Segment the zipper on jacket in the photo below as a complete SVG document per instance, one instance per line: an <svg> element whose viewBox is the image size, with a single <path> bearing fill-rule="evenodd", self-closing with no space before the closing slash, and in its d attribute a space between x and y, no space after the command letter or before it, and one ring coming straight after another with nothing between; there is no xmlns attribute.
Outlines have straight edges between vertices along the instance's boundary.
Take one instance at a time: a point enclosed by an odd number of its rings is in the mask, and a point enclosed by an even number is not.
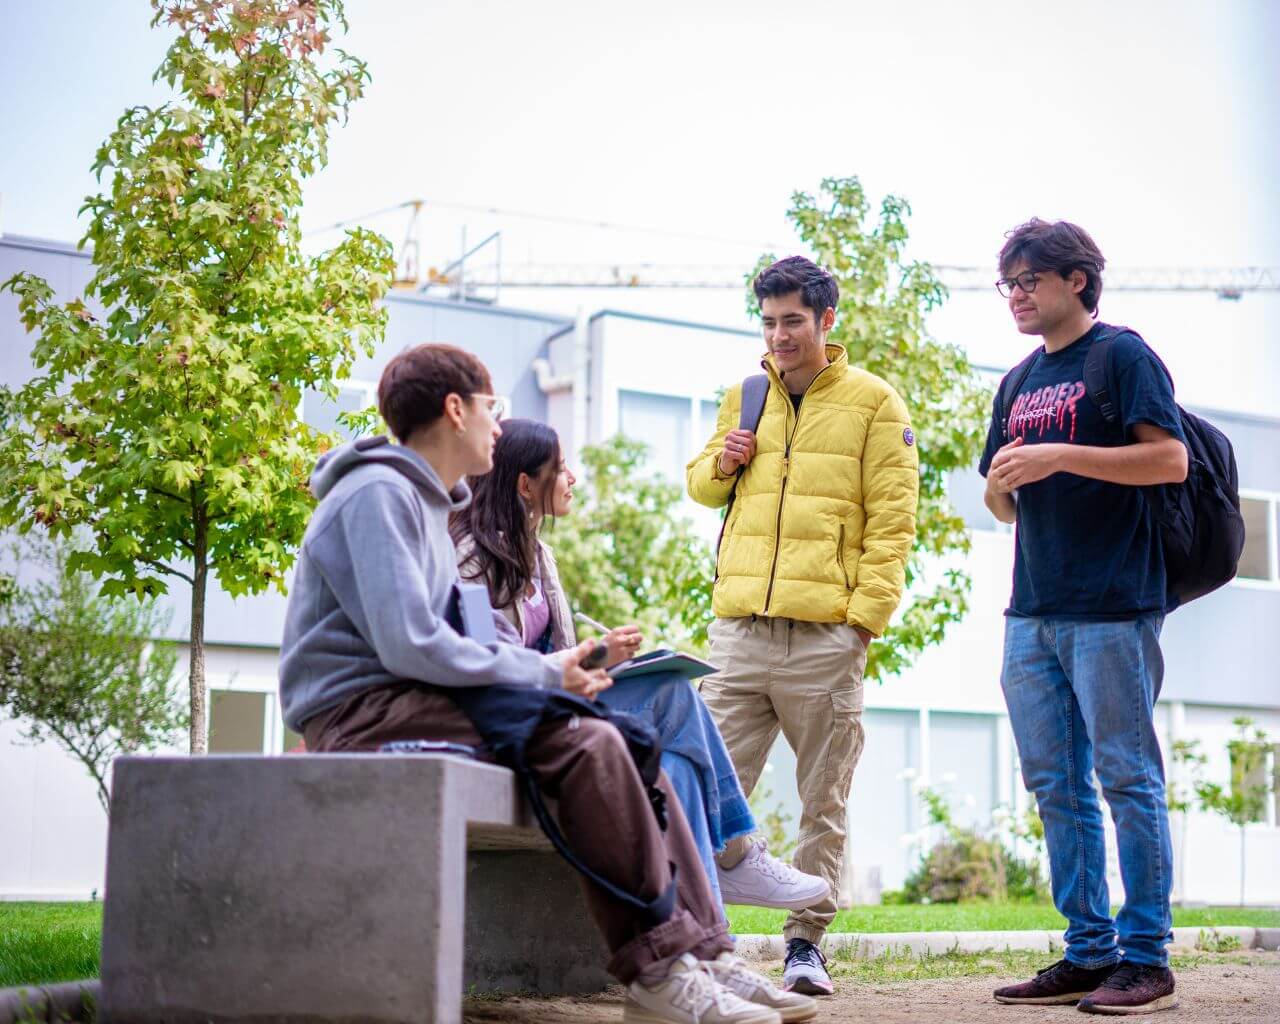
<svg viewBox="0 0 1280 1024"><path fill-rule="evenodd" d="M781 528L782 514L789 470L789 462L790 440L789 440L784 454L782 466L782 477L779 502L775 526L775 550L772 562L764 607L764 615L768 615L781 545Z"/></svg>
<svg viewBox="0 0 1280 1024"><path fill-rule="evenodd" d="M789 471L789 463L791 448L798 431L799 421L805 409L803 399L800 408L796 413L796 422L786 441L782 465L782 477L779 502L775 526L775 550L772 562L764 606L763 615L768 616L781 546L781 524ZM805 393L807 395L819 378L834 364L829 363L813 379ZM784 388L786 384L778 377ZM788 402L790 402L790 397L788 392Z"/></svg>

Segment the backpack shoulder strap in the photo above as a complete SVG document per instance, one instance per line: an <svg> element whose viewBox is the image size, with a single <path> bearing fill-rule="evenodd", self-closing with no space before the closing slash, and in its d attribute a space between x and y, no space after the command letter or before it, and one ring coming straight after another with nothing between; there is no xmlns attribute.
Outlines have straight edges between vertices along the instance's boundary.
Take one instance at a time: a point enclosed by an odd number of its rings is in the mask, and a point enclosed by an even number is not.
<svg viewBox="0 0 1280 1024"><path fill-rule="evenodd" d="M762 416L769 389L769 377L763 373L745 378L742 384L742 397L738 428L756 432Z"/></svg>
<svg viewBox="0 0 1280 1024"><path fill-rule="evenodd" d="M763 373L745 378L742 384L742 396L738 429L756 431L762 416L770 385L768 376ZM716 543L716 576L718 580L718 562L725 529L736 498L737 487L743 473L743 467L738 467L725 509Z"/></svg>
<svg viewBox="0 0 1280 1024"><path fill-rule="evenodd" d="M1009 426L1009 417L1012 403L1025 381L1040 354L1038 349L1031 353L1005 375L1000 385L998 393L999 409L999 417L1004 443L1010 441Z"/></svg>
<svg viewBox="0 0 1280 1024"><path fill-rule="evenodd" d="M1118 388L1115 381L1113 347L1115 340L1126 333L1138 339L1153 357L1173 386L1173 378L1164 362L1147 344L1138 332L1128 327L1105 325L1103 330L1093 344L1086 357L1083 369L1084 383L1088 394L1108 424L1114 426L1118 424L1120 416Z"/></svg>
<svg viewBox="0 0 1280 1024"><path fill-rule="evenodd" d="M1084 361L1083 374L1086 391L1107 424L1114 425L1119 421L1118 398L1112 379L1112 365L1111 352L1116 333L1106 333L1094 341Z"/></svg>

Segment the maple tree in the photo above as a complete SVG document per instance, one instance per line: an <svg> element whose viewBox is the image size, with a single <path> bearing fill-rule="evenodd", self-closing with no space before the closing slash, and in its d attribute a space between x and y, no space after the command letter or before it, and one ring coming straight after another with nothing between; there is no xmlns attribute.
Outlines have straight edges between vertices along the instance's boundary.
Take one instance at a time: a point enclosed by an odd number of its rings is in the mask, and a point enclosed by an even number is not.
<svg viewBox="0 0 1280 1024"><path fill-rule="evenodd" d="M302 181L325 164L329 132L369 81L364 63L329 46L331 28L346 25L340 0L153 0L154 19L178 32L155 76L176 93L171 103L128 109L98 151L94 169L110 188L86 200L94 274L83 297L58 304L48 283L28 273L9 279L25 328L38 334L31 353L37 376L2 399L0 524L26 531L39 524L56 536L87 527L93 546L70 555L69 566L99 577L102 595L156 595L178 578L191 588L189 654L191 752L206 750L204 623L209 574L232 596L281 587L313 506L306 482L317 455L333 440L300 421L300 401L307 388L331 395L360 350L370 354L386 328L380 301L395 269L389 242L370 231L352 230L335 248L314 257L302 253L299 227Z"/></svg>

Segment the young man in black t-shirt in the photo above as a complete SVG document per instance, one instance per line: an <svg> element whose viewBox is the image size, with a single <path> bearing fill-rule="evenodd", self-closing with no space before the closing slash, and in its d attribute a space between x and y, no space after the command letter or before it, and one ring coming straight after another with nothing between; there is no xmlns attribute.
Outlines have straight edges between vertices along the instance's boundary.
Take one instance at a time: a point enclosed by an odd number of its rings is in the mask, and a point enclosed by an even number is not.
<svg viewBox="0 0 1280 1024"><path fill-rule="evenodd" d="M1018 331L1044 339L1015 395L996 401L980 471L987 480L985 503L999 521L1017 523L1013 591L1007 614L1002 683L1027 788L1033 792L1044 824L1055 904L1068 921L1065 958L1028 982L996 990L995 998L1006 1003L1072 1003L1091 1013L1139 1013L1175 1006L1165 946L1171 938L1170 888L1173 875L1162 762L1152 712L1162 682L1163 664L1158 641L1166 603L1166 577L1157 525L1142 487L1185 480L1189 461L1170 381L1153 352L1132 332L1114 335L1108 361L1119 423L1108 423L1087 392L1083 368L1090 347L1116 330L1096 321L1104 258L1088 234L1076 225L1032 220L1011 232L1000 254L1000 291L1007 298ZM1126 902L1114 921L1110 913L1102 809L1095 787L1095 773L1114 818Z"/></svg>

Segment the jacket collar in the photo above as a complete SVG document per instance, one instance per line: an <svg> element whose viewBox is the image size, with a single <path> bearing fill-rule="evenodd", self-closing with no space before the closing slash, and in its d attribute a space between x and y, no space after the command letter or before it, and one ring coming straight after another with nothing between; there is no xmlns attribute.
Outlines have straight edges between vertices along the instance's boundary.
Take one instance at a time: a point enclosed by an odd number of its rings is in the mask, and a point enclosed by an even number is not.
<svg viewBox="0 0 1280 1024"><path fill-rule="evenodd" d="M825 349L829 365L819 372L806 392L808 394L829 386L843 376L849 365L848 354L843 346L827 342ZM778 370L772 354L766 354L760 364L769 376L771 381L783 390L787 391L782 375Z"/></svg>

